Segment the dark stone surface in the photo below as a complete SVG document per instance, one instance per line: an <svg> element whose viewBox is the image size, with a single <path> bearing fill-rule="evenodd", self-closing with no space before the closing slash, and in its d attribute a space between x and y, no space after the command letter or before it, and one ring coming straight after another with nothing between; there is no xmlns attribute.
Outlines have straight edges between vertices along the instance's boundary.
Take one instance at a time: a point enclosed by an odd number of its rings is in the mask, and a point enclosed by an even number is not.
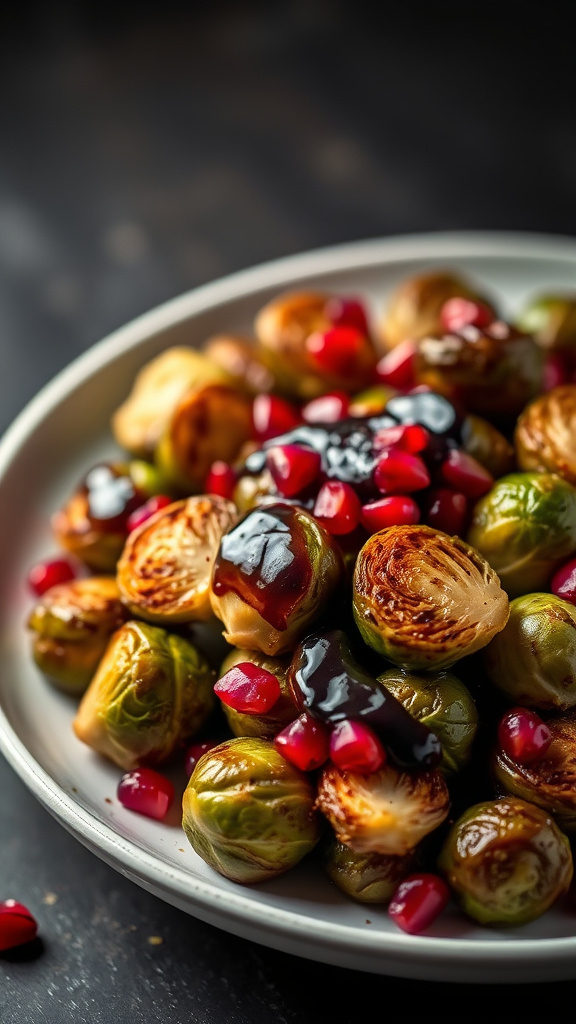
<svg viewBox="0 0 576 1024"><path fill-rule="evenodd" d="M576 235L576 124L573 111L573 40L567 28L568 4L404 2L395 7L336 2L140 4L136 7L55 2L9 6L0 38L0 432L59 369L108 332L166 299L225 274L291 253L363 238L445 229L514 229ZM14 896L36 909L42 939L30 950L0 956L0 1019L3 1024L108 1024L113 1021L212 1024L352 1022L399 1007L425 1015L451 1001L460 1016L464 997L485 1013L511 999L517 1015L575 995L574 983L477 987L403 981L311 963L230 936L169 907L105 865L48 816L0 756L0 898Z"/></svg>

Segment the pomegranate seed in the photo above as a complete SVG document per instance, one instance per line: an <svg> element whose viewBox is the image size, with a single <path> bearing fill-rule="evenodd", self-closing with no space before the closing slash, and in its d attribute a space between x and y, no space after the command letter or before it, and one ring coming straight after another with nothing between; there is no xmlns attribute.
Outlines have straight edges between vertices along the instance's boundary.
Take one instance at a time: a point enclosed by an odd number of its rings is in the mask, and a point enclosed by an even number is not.
<svg viewBox="0 0 576 1024"><path fill-rule="evenodd" d="M376 365L376 377L382 383L399 390L405 390L411 387L415 381L414 375L415 359L417 348L417 342L411 339L406 339L397 345L383 356Z"/></svg>
<svg viewBox="0 0 576 1024"><path fill-rule="evenodd" d="M576 604L576 558L573 558L558 569L551 578L551 590L554 595L563 599L573 604Z"/></svg>
<svg viewBox="0 0 576 1024"><path fill-rule="evenodd" d="M319 424L336 422L346 417L349 409L349 395L342 391L333 391L324 394L306 403L301 410L303 420L309 424Z"/></svg>
<svg viewBox="0 0 576 1024"><path fill-rule="evenodd" d="M396 449L390 449L382 453L374 470L374 482L379 491L385 494L400 493L408 493L425 488L430 484L430 477L427 467L419 456Z"/></svg>
<svg viewBox="0 0 576 1024"><path fill-rule="evenodd" d="M324 307L324 315L329 322L335 326L346 325L354 327L365 335L369 334L369 327L367 314L363 303L358 299L351 297L334 296L329 298Z"/></svg>
<svg viewBox="0 0 576 1024"><path fill-rule="evenodd" d="M366 345L366 337L364 333L353 326L343 324L324 331L313 332L306 340L306 350L323 371L334 376L345 378L356 373L358 359Z"/></svg>
<svg viewBox="0 0 576 1024"><path fill-rule="evenodd" d="M373 441L373 447L375 451L384 450L391 447L397 447L412 454L417 454L425 450L429 443L430 435L426 428L418 424L400 424L390 427L382 428L375 433Z"/></svg>
<svg viewBox="0 0 576 1024"><path fill-rule="evenodd" d="M214 686L214 691L226 705L237 711L249 714L258 714L268 712L280 697L281 692L278 678L272 673L250 662L243 662L234 666L217 681Z"/></svg>
<svg viewBox="0 0 576 1024"><path fill-rule="evenodd" d="M0 952L5 951L32 941L37 935L37 923L30 911L21 903L13 899L6 899L0 903Z"/></svg>
<svg viewBox="0 0 576 1024"><path fill-rule="evenodd" d="M256 437L260 441L266 441L294 429L301 421L300 413L296 407L286 399L267 393L259 393L253 400L252 409L253 427Z"/></svg>
<svg viewBox="0 0 576 1024"><path fill-rule="evenodd" d="M488 327L495 318L494 311L485 303L456 296L447 300L443 305L440 312L440 319L443 329L447 331L456 331L467 325L471 325L481 328Z"/></svg>
<svg viewBox="0 0 576 1024"><path fill-rule="evenodd" d="M377 771L386 762L386 754L378 737L370 727L362 722L353 720L342 720L334 725L331 732L329 746L329 754L332 761L341 769L367 774Z"/></svg>
<svg viewBox="0 0 576 1024"><path fill-rule="evenodd" d="M511 758L522 764L527 764L544 755L550 746L552 739L551 731L535 711L522 707L515 707L505 712L498 725L498 740L505 753Z"/></svg>
<svg viewBox="0 0 576 1024"><path fill-rule="evenodd" d="M406 495L393 495L370 502L362 506L360 517L361 524L370 534L394 525L411 525L419 522L421 514L418 504L410 497Z"/></svg>
<svg viewBox="0 0 576 1024"><path fill-rule="evenodd" d="M313 510L313 514L326 529L333 535L342 535L352 532L360 523L361 504L357 494L353 487L344 481L326 481L320 488L317 494Z"/></svg>
<svg viewBox="0 0 576 1024"><path fill-rule="evenodd" d="M227 463L221 460L216 460L211 466L206 478L204 485L204 490L206 494L213 494L232 501L237 479L237 474L234 468Z"/></svg>
<svg viewBox="0 0 576 1024"><path fill-rule="evenodd" d="M453 448L449 450L448 454L441 467L440 472L444 481L458 491L462 492L467 498L474 499L481 497L489 491L494 483L494 479L487 469L472 456L460 449Z"/></svg>
<svg viewBox="0 0 576 1024"><path fill-rule="evenodd" d="M174 799L174 787L170 780L160 773L150 768L142 767L126 772L121 778L117 788L117 795L120 802L125 807L148 817L160 820L165 817Z"/></svg>
<svg viewBox="0 0 576 1024"><path fill-rule="evenodd" d="M431 490L424 508L424 520L426 524L448 534L462 536L465 530L468 516L468 498L462 493L448 488L438 487Z"/></svg>
<svg viewBox="0 0 576 1024"><path fill-rule="evenodd" d="M294 444L276 445L269 448L266 454L266 465L280 494L286 497L292 497L298 494L317 478L321 464L321 457L319 453L310 448Z"/></svg>
<svg viewBox="0 0 576 1024"><path fill-rule="evenodd" d="M433 922L446 906L450 898L450 891L446 882L439 876L432 873L424 872L409 875L400 882L388 906L388 915L403 930L411 934L421 934Z"/></svg>
<svg viewBox="0 0 576 1024"><path fill-rule="evenodd" d="M304 771L312 771L324 764L327 760L329 755L329 743L330 735L328 727L322 722L304 713L296 719L275 736L273 743L275 748L292 764Z"/></svg>
<svg viewBox="0 0 576 1024"><path fill-rule="evenodd" d="M546 392L551 390L558 386L568 383L571 379L571 371L569 363L567 359L563 354L556 352L548 353L545 359L543 371L542 390Z"/></svg>
<svg viewBox="0 0 576 1024"><path fill-rule="evenodd" d="M202 755L217 746L220 741L216 740L205 740L207 741L193 743L189 745L185 753L184 764L186 775L190 777L198 761Z"/></svg>
<svg viewBox="0 0 576 1024"><path fill-rule="evenodd" d="M41 596L54 585L70 581L80 576L80 569L73 561L64 557L56 557L36 563L30 570L28 574L28 585L34 594Z"/></svg>
<svg viewBox="0 0 576 1024"><path fill-rule="evenodd" d="M127 520L126 526L129 533L144 523L156 512L164 508L173 503L174 499L167 495L154 495L130 514Z"/></svg>

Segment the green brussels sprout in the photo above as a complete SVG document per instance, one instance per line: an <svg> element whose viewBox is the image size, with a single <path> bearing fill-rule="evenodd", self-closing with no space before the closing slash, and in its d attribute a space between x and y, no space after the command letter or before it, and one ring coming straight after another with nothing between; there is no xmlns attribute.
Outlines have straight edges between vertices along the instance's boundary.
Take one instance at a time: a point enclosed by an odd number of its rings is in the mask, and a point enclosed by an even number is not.
<svg viewBox="0 0 576 1024"><path fill-rule="evenodd" d="M321 837L321 819L314 807L315 791L310 776L286 761L269 740L252 737L237 737L221 743L200 757L184 790L182 825L188 840L195 851L209 866L232 881L247 884L265 881L290 870L315 848Z"/></svg>
<svg viewBox="0 0 576 1024"><path fill-rule="evenodd" d="M476 415L468 414L464 419L461 432L462 440L462 445L465 451L476 459L495 479L510 473L516 469L516 455L514 447L503 434L488 420Z"/></svg>
<svg viewBox="0 0 576 1024"><path fill-rule="evenodd" d="M113 635L78 708L72 727L78 738L100 754L126 770L142 766L153 766L165 763L202 727L215 707L216 700L213 689L215 674L205 656L188 640L159 627L132 620L122 625Z"/></svg>
<svg viewBox="0 0 576 1024"><path fill-rule="evenodd" d="M547 351L576 348L576 294L553 294L536 295L529 299L516 318L516 323L519 329L532 335L538 344Z"/></svg>
<svg viewBox="0 0 576 1024"><path fill-rule="evenodd" d="M323 869L332 882L344 893L358 903L388 905L400 881L421 865L416 851L410 851L403 856L372 853L360 853L340 842L331 834L321 851L321 862Z"/></svg>
<svg viewBox="0 0 576 1024"><path fill-rule="evenodd" d="M312 515L301 508L278 502L253 509L244 515L239 522L222 536L212 572L211 602L214 613L225 624L224 638L233 646L260 651L271 656L281 655L291 650L305 630L324 612L342 579L343 571L342 559L337 546L329 533Z"/></svg>
<svg viewBox="0 0 576 1024"><path fill-rule="evenodd" d="M475 504L467 539L489 562L499 577L503 587L511 598L545 589L555 569L576 551L576 488L555 473L517 472L503 477L496 481L490 491Z"/></svg>
<svg viewBox="0 0 576 1024"><path fill-rule="evenodd" d="M485 646L507 621L509 602L496 573L484 557L460 539L428 526L419 524L410 526L392 526L369 537L357 557L353 580L353 609L355 621L365 642L385 658L401 667L416 670L441 670Z"/></svg>
<svg viewBox="0 0 576 1024"><path fill-rule="evenodd" d="M476 804L464 811L448 832L438 856L438 868L446 878L456 901L467 916L483 925L502 927L523 925L541 916L568 890L573 876L573 861L569 840L554 821L542 808L519 798L506 796Z"/></svg>
<svg viewBox="0 0 576 1024"><path fill-rule="evenodd" d="M413 716L427 725L441 741L442 755L439 767L448 778L454 775L470 762L479 723L479 715L474 699L465 684L452 673L444 672L418 674L391 667L376 678L394 695Z"/></svg>
<svg viewBox="0 0 576 1024"><path fill-rule="evenodd" d="M270 657L258 651L235 648L227 654L220 667L219 677L223 676L234 666L245 662L249 662L275 675L280 685L280 696L268 713L248 714L234 709L223 702L222 710L233 735L238 737L249 736L272 740L277 733L299 716L300 712L295 702L287 675L290 664L290 656Z"/></svg>
<svg viewBox="0 0 576 1024"><path fill-rule="evenodd" d="M488 677L512 703L547 710L564 710L576 706L576 606L548 592L537 592L514 598L510 604L510 617L503 631L497 635L483 652L483 662Z"/></svg>
<svg viewBox="0 0 576 1024"><path fill-rule="evenodd" d="M116 580L113 576L93 576L57 584L44 593L30 613L27 624L32 633L32 654L37 667L60 689L72 695L81 696L86 689L103 655L111 636L130 616L121 600Z"/></svg>

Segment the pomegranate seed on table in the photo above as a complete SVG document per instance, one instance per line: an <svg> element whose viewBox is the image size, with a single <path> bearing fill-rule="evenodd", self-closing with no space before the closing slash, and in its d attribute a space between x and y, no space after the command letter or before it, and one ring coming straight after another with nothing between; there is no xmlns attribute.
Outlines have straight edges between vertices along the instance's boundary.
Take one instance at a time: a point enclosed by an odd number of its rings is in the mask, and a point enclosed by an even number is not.
<svg viewBox="0 0 576 1024"><path fill-rule="evenodd" d="M543 756L551 745L552 735L550 730L537 713L530 709L522 707L514 707L505 712L498 725L498 740L505 753L511 758L522 764L527 764Z"/></svg>
<svg viewBox="0 0 576 1024"><path fill-rule="evenodd" d="M412 454L417 454L426 450L430 440L429 430L419 424L399 424L394 426L381 428L374 435L373 443L374 451L380 451L393 447L397 447Z"/></svg>
<svg viewBox="0 0 576 1024"><path fill-rule="evenodd" d="M360 523L361 506L360 499L352 486L343 481L331 480L325 482L320 488L317 494L312 514L334 535L342 535L352 532Z"/></svg>
<svg viewBox="0 0 576 1024"><path fill-rule="evenodd" d="M223 703L237 711L249 714L258 714L267 712L272 708L281 695L280 685L277 677L272 673L250 662L241 662L230 669L214 684L214 691Z"/></svg>
<svg viewBox="0 0 576 1024"><path fill-rule="evenodd" d="M198 761L202 755L215 747L221 741L215 740L207 740L205 741L191 743L185 751L184 764L186 775L190 777Z"/></svg>
<svg viewBox="0 0 576 1024"><path fill-rule="evenodd" d="M409 495L391 495L368 503L362 506L360 516L360 521L363 527L370 533L374 533L389 526L414 524L420 521L421 514L419 506Z"/></svg>
<svg viewBox="0 0 576 1024"><path fill-rule="evenodd" d="M126 772L118 782L117 795L120 802L124 807L148 817L159 820L163 819L167 813L174 799L174 787L170 780L162 774L153 769L146 767L142 767Z"/></svg>
<svg viewBox="0 0 576 1024"><path fill-rule="evenodd" d="M378 462L375 467L373 477L376 486L383 494L406 493L426 488L430 483L430 475L424 462L420 457L409 452L396 449L389 449L381 454Z"/></svg>
<svg viewBox="0 0 576 1024"><path fill-rule="evenodd" d="M13 899L7 899L0 902L0 953L32 941L37 935L38 930L37 923L30 911L21 903Z"/></svg>
<svg viewBox="0 0 576 1024"><path fill-rule="evenodd" d="M563 599L573 604L576 604L576 558L573 558L554 572L551 581L551 591L554 595Z"/></svg>
<svg viewBox="0 0 576 1024"><path fill-rule="evenodd" d="M426 524L451 535L457 535L462 536L466 528L469 509L468 499L464 494L447 487L436 487L429 492L424 507L424 519Z"/></svg>
<svg viewBox="0 0 576 1024"><path fill-rule="evenodd" d="M452 448L448 452L447 456L440 468L440 474L445 482L471 499L475 499L481 497L488 492L494 483L494 479L487 469L472 456L461 449Z"/></svg>
<svg viewBox="0 0 576 1024"><path fill-rule="evenodd" d="M411 388L415 382L414 374L415 360L417 349L417 342L411 339L407 339L401 342L380 358L376 366L376 378L381 383L402 391Z"/></svg>
<svg viewBox="0 0 576 1024"><path fill-rule="evenodd" d="M320 453L310 448L295 444L275 445L268 448L266 455L266 465L280 494L286 497L292 497L300 493L317 478L321 465L321 458Z"/></svg>
<svg viewBox="0 0 576 1024"><path fill-rule="evenodd" d="M296 719L277 734L273 741L275 748L292 764L304 771L312 771L324 764L328 760L329 754L330 733L327 726L322 722L305 713Z"/></svg>
<svg viewBox="0 0 576 1024"><path fill-rule="evenodd" d="M260 393L254 397L252 408L253 428L258 441L266 441L289 431L293 429L301 423L301 418L299 410L295 405L279 396L266 393Z"/></svg>
<svg viewBox="0 0 576 1024"><path fill-rule="evenodd" d="M237 474L234 468L227 463L221 460L216 460L211 466L206 478L204 485L204 492L207 494L214 494L232 501L237 479Z"/></svg>
<svg viewBox="0 0 576 1024"><path fill-rule="evenodd" d="M346 325L355 327L365 335L369 335L369 325L366 310L361 300L352 297L338 296L332 296L326 302L323 312L327 320L335 326Z"/></svg>
<svg viewBox="0 0 576 1024"><path fill-rule="evenodd" d="M53 586L76 579L81 573L80 567L71 559L58 556L41 561L33 565L28 573L28 586L36 596L41 596Z"/></svg>
<svg viewBox="0 0 576 1024"><path fill-rule="evenodd" d="M447 300L443 305L440 312L440 318L442 326L446 331L456 331L467 325L471 325L481 328L488 327L495 318L494 311L485 303L456 296Z"/></svg>
<svg viewBox="0 0 576 1024"><path fill-rule="evenodd" d="M348 393L341 391L332 391L310 400L301 409L302 418L305 423L312 424L333 423L345 418L348 414L350 400Z"/></svg>
<svg viewBox="0 0 576 1024"><path fill-rule="evenodd" d="M324 331L313 332L306 340L306 350L322 370L331 375L344 378L354 375L357 369L357 362L366 345L366 334L354 326L343 324Z"/></svg>
<svg viewBox="0 0 576 1024"><path fill-rule="evenodd" d="M161 494L150 497L145 503L134 510L128 517L126 524L127 532L130 533L149 519L154 513L167 506L173 503L174 498Z"/></svg>
<svg viewBox="0 0 576 1024"><path fill-rule="evenodd" d="M420 934L426 930L446 907L450 898L450 891L446 882L438 875L428 872L410 874L401 881L388 905L388 916L404 931L411 934Z"/></svg>
<svg viewBox="0 0 576 1024"><path fill-rule="evenodd" d="M377 735L369 726L359 721L345 719L335 724L331 731L329 747L329 754L332 761L341 769L367 774L377 771L386 762L386 753Z"/></svg>

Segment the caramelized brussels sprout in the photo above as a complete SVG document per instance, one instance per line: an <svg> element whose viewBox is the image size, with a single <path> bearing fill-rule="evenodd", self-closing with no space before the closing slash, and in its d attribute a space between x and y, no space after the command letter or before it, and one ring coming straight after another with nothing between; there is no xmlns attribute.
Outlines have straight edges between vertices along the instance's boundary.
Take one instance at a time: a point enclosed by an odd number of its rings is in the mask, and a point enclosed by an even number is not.
<svg viewBox="0 0 576 1024"><path fill-rule="evenodd" d="M319 774L316 806L328 820L338 840L358 853L404 856L415 849L422 839L438 828L447 818L450 808L450 794L444 777L439 768L415 773L402 772L387 762L380 770L365 775L340 769L328 761Z"/></svg>
<svg viewBox="0 0 576 1024"><path fill-rule="evenodd" d="M500 478L484 497L480 498L474 507L467 539L489 562L498 575L503 586L510 598L545 589L554 570L576 550L576 488L555 473L517 472Z"/></svg>
<svg viewBox="0 0 576 1024"><path fill-rule="evenodd" d="M506 436L487 420L473 414L468 414L463 420L461 436L463 449L485 467L495 479L512 472L517 468L515 446L509 442Z"/></svg>
<svg viewBox="0 0 576 1024"><path fill-rule="evenodd" d="M518 419L514 436L514 440L519 468L526 471L554 472L576 486L576 447L574 440L576 433L576 384L565 384L557 387L541 395L527 406Z"/></svg>
<svg viewBox="0 0 576 1024"><path fill-rule="evenodd" d="M523 925L539 917L568 890L573 874L573 861L568 839L549 815L534 804L515 797L504 797L473 805L460 816L450 830L440 852L437 865L444 874L461 909L472 919L484 925L501 927Z"/></svg>
<svg viewBox="0 0 576 1024"><path fill-rule="evenodd" d="M229 376L232 382L237 388L244 389L253 394L280 390L271 367L273 359L268 351L256 345L252 339L228 334L219 334L209 338L203 347L203 353L221 367Z"/></svg>
<svg viewBox="0 0 576 1024"><path fill-rule="evenodd" d="M442 756L439 766L448 779L471 761L474 741L478 730L479 716L476 704L469 690L457 676L449 672L423 673L419 674L392 667L377 677L378 681L388 689L414 717L428 726L441 742Z"/></svg>
<svg viewBox="0 0 576 1024"><path fill-rule="evenodd" d="M126 770L141 766L155 766L165 763L201 728L214 708L216 700L213 689L215 674L205 656L188 639L147 623L130 620L121 626L113 635L79 706L73 725L76 736L95 751Z"/></svg>
<svg viewBox="0 0 576 1024"><path fill-rule="evenodd" d="M128 611L121 601L116 580L113 576L94 576L57 584L44 593L32 610L28 618L28 628L33 632L32 651L36 665L58 688L73 695L81 695L88 685L112 635L129 617Z"/></svg>
<svg viewBox="0 0 576 1024"><path fill-rule="evenodd" d="M244 662L249 662L275 675L279 682L281 693L279 698L267 713L249 714L238 711L223 703L222 709L233 736L254 736L269 740L273 739L279 731L292 722L300 712L293 697L287 674L290 663L290 655L272 658L259 651L233 648L221 664L219 677L223 676L233 667Z"/></svg>
<svg viewBox="0 0 576 1024"><path fill-rule="evenodd" d="M576 705L576 606L548 592L538 592L516 597L510 603L510 614L508 622L504 628L482 652L485 670L492 681L511 703L548 710L565 710Z"/></svg>
<svg viewBox="0 0 576 1024"><path fill-rule="evenodd" d="M543 294L531 297L518 316L516 322L519 329L532 335L540 346L547 351L563 350L576 348L576 294L554 294Z"/></svg>
<svg viewBox="0 0 576 1024"><path fill-rule="evenodd" d="M321 849L321 862L324 870L332 882L343 892L357 902L368 904L388 904L401 880L418 867L419 861L417 853L413 850L402 856L373 853L360 853L338 841L332 834Z"/></svg>
<svg viewBox="0 0 576 1024"><path fill-rule="evenodd" d="M236 523L238 516L235 504L216 495L196 495L175 502L157 512L129 534L117 565L117 581L122 600L134 616L156 624L207 621L213 617L210 601L211 572L222 535Z"/></svg>
<svg viewBox="0 0 576 1024"><path fill-rule="evenodd" d="M247 512L235 526L222 536L212 575L211 600L213 611L225 626L224 637L230 645L256 650L274 656L288 652L303 633L324 611L341 581L343 570L341 557L330 535L313 516L300 508L282 503L276 503Z"/></svg>
<svg viewBox="0 0 576 1024"><path fill-rule="evenodd" d="M395 664L409 669L440 670L485 646L504 626L508 617L508 599L495 572L483 556L463 541L426 525L390 527L370 536L358 555L353 579L353 608L356 624L366 643Z"/></svg>
<svg viewBox="0 0 576 1024"><path fill-rule="evenodd" d="M193 849L209 866L232 881L247 884L262 882L280 875L293 867L315 848L321 836L321 820L314 808L314 788L309 776L286 761L270 742L259 738L238 738L225 741L209 751L198 760L184 792L182 826Z"/></svg>

